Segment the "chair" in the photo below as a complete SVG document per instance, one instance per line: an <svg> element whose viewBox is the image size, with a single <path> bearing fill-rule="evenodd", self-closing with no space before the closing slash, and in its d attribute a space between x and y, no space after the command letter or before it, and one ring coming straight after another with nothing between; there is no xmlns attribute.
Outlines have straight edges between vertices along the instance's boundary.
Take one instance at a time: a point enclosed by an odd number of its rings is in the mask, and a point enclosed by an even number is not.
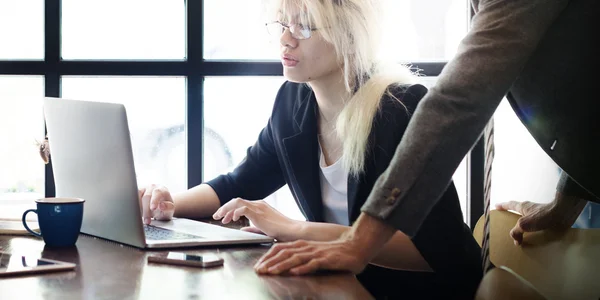
<svg viewBox="0 0 600 300"><path fill-rule="evenodd" d="M500 299L523 300L543 300L547 299L528 282L508 268L503 266L501 266L491 270L485 275L480 284L476 294L475 300L491 300Z"/></svg>
<svg viewBox="0 0 600 300"><path fill-rule="evenodd" d="M475 299L501 299L507 297L511 299L535 299L535 291L539 291L538 296L542 296L548 299L600 299L600 229L575 229L571 228L563 231L553 231L549 230L525 234L523 246L515 246L509 234L520 216L510 212L492 210L490 214L490 259L498 268L488 273L483 279ZM477 223L474 230L474 236L478 243L482 243L484 220L482 216ZM511 296L502 296L491 292L505 292L501 295L518 290L524 293L521 298L515 294Z"/></svg>

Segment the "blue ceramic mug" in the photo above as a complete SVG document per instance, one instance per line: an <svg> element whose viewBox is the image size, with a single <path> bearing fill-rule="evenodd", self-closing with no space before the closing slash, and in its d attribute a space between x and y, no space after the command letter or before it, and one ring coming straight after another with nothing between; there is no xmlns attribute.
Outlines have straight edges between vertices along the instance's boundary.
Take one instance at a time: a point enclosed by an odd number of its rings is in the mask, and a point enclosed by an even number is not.
<svg viewBox="0 0 600 300"><path fill-rule="evenodd" d="M37 205L37 209L30 209L24 212L22 218L23 224L27 231L38 237L42 237L46 245L56 247L65 247L75 245L80 232L83 215L83 208L84 200L79 198L71 198L64 197L60 198L46 198L36 200ZM38 221L41 234L32 231L26 224L26 215L30 212L35 212L38 216Z"/></svg>

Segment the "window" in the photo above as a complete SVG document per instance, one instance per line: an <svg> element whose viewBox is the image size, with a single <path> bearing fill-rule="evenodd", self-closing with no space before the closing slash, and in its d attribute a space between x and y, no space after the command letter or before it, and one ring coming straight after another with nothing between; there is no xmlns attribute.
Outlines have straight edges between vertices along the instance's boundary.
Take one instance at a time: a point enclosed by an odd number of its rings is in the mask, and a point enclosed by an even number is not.
<svg viewBox="0 0 600 300"><path fill-rule="evenodd" d="M113 60L132 59L183 59L185 55L185 1L161 0L62 0L62 59L109 59Z"/></svg>
<svg viewBox="0 0 600 300"><path fill-rule="evenodd" d="M11 138L29 165L10 176L1 172L13 162L0 159L0 191L27 191L29 186L37 193L54 196L52 173L46 179L48 183L44 191L44 168L34 146L31 153L24 151L43 137L43 119L40 106L42 96L125 103L128 112L139 184L156 183L167 185L173 192L183 190L231 169L243 159L246 149L253 144L270 114L275 94L283 80L278 45L270 42L266 33L263 0L104 0L0 0L0 39L7 42L0 51L0 85L12 85L13 90L0 89L2 115L22 105L19 111L1 120L0 138ZM427 82L439 74L446 61L454 54L458 42L468 30L468 0L381 0L384 6L383 27L384 46L382 56L399 62L415 63ZM290 195L288 187L284 187L268 200L288 216L301 219L301 215ZM466 169L464 161L454 177L464 211L466 203ZM230 85L243 86L246 97L238 97ZM242 118L235 113L252 111L252 117Z"/></svg>
<svg viewBox="0 0 600 300"><path fill-rule="evenodd" d="M44 91L44 82L42 76L0 76L0 123L0 139L1 143L0 152L0 200L10 200L33 199L44 197L44 162L40 156L36 143L44 140L44 128L42 106Z"/></svg>
<svg viewBox="0 0 600 300"><path fill-rule="evenodd" d="M279 60L279 52L277 46L269 43L269 38L264 24L265 24L263 0L204 0L204 13L203 17L204 25L204 40L205 46L204 53L204 58L208 59L231 60L237 59L274 60Z"/></svg>
<svg viewBox="0 0 600 300"><path fill-rule="evenodd" d="M204 125L204 179L209 180L225 172L233 170L245 157L247 148L255 143L261 130L267 125L277 92L284 81L284 77L210 77L205 80ZM298 208L288 187L284 187L264 200L289 217L301 220L305 219ZM239 96L239 91L244 91L243 97Z"/></svg>
<svg viewBox="0 0 600 300"><path fill-rule="evenodd" d="M450 59L454 54L459 43L466 33L468 28L468 1L458 0L382 0L384 9L382 40L383 38L382 56L389 59L412 62L443 61Z"/></svg>
<svg viewBox="0 0 600 300"><path fill-rule="evenodd" d="M185 79L180 77L82 77L65 76L62 80L62 97L69 99L120 103L125 105L130 129L138 186L142 187L153 183L166 185L172 192L180 192L187 188L187 179L185 148Z"/></svg>
<svg viewBox="0 0 600 300"><path fill-rule="evenodd" d="M30 0L24 1L0 0L0 39L1 43L0 50L0 60L15 60L44 59L44 0Z"/></svg>
<svg viewBox="0 0 600 300"><path fill-rule="evenodd" d="M382 0L383 14L382 34L383 44L381 55L389 59L401 61L445 61L454 55L457 45L467 31L468 15L468 5L466 0L435 0L431 1L415 0ZM270 43L264 24L270 20L266 20L264 1L260 0L204 0L204 38L205 44L204 57L208 59L265 59L278 60L279 56L277 44Z"/></svg>
<svg viewBox="0 0 600 300"><path fill-rule="evenodd" d="M284 81L283 77L208 77L205 81L204 122L205 132L210 132L209 136L204 136L204 175L206 179L213 178L224 172L229 171L244 159L247 148L255 143L261 130L266 126L271 113L277 92ZM239 91L245 91L242 97Z"/></svg>

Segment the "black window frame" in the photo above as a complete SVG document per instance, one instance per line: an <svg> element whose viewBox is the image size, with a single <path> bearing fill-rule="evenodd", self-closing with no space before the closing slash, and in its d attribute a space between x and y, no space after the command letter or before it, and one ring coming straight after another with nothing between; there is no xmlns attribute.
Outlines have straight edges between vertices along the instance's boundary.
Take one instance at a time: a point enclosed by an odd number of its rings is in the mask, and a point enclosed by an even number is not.
<svg viewBox="0 0 600 300"><path fill-rule="evenodd" d="M283 70L281 64L275 61L204 60L203 55L203 0L184 0L186 13L186 58L182 60L61 60L61 0L44 0L44 29L44 60L0 60L0 75L36 75L44 77L46 97L61 97L61 77L69 75L74 76L182 76L186 78L186 115L187 165L187 186L192 187L202 183L203 157L203 100L204 78L211 76L283 76ZM479 141L468 156L467 222L473 226L483 211L483 143ZM445 65L445 61L433 62L406 62L419 70L423 76L438 76ZM55 197L55 188L51 162L45 169L45 197Z"/></svg>

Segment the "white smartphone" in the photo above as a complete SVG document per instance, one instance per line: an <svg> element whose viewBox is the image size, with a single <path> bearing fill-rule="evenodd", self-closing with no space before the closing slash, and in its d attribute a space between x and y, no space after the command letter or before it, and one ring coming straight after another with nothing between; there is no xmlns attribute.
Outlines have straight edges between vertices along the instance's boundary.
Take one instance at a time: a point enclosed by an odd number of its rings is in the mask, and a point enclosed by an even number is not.
<svg viewBox="0 0 600 300"><path fill-rule="evenodd" d="M221 258L213 254L194 255L177 252L169 252L167 256L148 256L148 262L161 263L178 265L200 267L206 268L209 267L221 266L224 262L223 258Z"/></svg>
<svg viewBox="0 0 600 300"><path fill-rule="evenodd" d="M74 270L76 266L75 264L66 262L47 259L34 255L22 255L0 252L0 277L19 275L30 273L36 273L62 271Z"/></svg>

